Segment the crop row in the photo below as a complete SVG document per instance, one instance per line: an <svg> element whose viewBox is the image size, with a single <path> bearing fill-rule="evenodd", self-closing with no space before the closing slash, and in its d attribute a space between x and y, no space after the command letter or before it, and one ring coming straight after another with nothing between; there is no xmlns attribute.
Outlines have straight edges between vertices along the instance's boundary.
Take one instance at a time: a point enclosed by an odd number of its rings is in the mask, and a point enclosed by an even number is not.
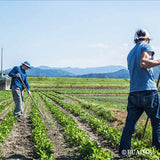
<svg viewBox="0 0 160 160"><path fill-rule="evenodd" d="M49 90L45 90L45 94L46 93L55 97L62 100L64 99L64 96L58 94L53 91Z"/></svg>
<svg viewBox="0 0 160 160"><path fill-rule="evenodd" d="M32 132L34 139L35 146L36 150L35 148L35 153L38 158L38 159L43 160L54 160L56 159L52 156L53 150L53 144L50 140L49 136L47 135L47 131L45 125L41 116L37 109L34 107L32 107L31 114L31 120L34 130L33 128ZM38 104L38 101L36 96L34 96L35 99L37 104Z"/></svg>
<svg viewBox="0 0 160 160"><path fill-rule="evenodd" d="M47 96L57 103L65 109L69 111L76 116L79 116L80 118L83 122L87 122L93 130L95 130L99 136L101 136L109 142L112 146L116 147L120 146L119 145L121 134L121 130L118 129L110 126L106 124L107 123L103 120L100 120L100 119L93 115L91 115L81 108L77 106L72 106L72 105L62 101L59 99L55 97L50 95L45 95ZM149 149L151 153L155 153L153 154L149 154L137 155L135 156L140 157L148 159L152 159L154 155L154 159L158 157L159 155L159 153L154 149L156 148L151 147L151 145L152 144L147 144L147 139L145 140L144 138L143 140L133 139L132 142L133 149L137 150L138 149L146 149L147 145L148 146L150 147Z"/></svg>
<svg viewBox="0 0 160 160"><path fill-rule="evenodd" d="M11 98L12 96L10 91L0 91L0 102L2 102L4 100Z"/></svg>
<svg viewBox="0 0 160 160"><path fill-rule="evenodd" d="M55 97L50 95L45 95L50 98L66 110L70 111L70 112L76 116L80 116L81 120L84 122L88 122L90 125L92 129L97 130L97 131L99 135L103 135L105 139L106 138L113 146L118 146L119 142L119 138L121 134L121 131L106 124L106 122L97 118L96 116L92 115L91 115L85 111L85 110L78 106L72 106L71 104L64 102L59 99ZM112 133L112 132L114 133L115 131L116 135L115 137ZM108 137L105 137L106 136Z"/></svg>
<svg viewBox="0 0 160 160"><path fill-rule="evenodd" d="M101 119L103 119L109 122L111 122L116 121L116 117L114 116L114 112L110 110L105 109L108 107L106 107L102 105L102 106L95 103L86 101L82 99L76 98L78 97L66 96L78 102L81 106L83 108L89 111L87 112L90 112L90 109L94 114L94 115L98 116ZM134 137L136 137L140 139L141 139L144 127L143 123L141 123L137 125L135 132ZM151 140L152 135L151 130L152 132L151 126L148 126L146 130L145 136L146 142L146 143L150 144L152 143ZM148 138L149 137L151 138Z"/></svg>
<svg viewBox="0 0 160 160"><path fill-rule="evenodd" d="M12 110L8 112L4 119L0 121L0 144L4 141L12 130L14 123L16 123L16 118L13 114L14 107ZM0 110L3 109L11 104L13 100L10 100L4 103L2 103ZM4 92L7 93L9 92ZM2 154L2 149L1 152Z"/></svg>
<svg viewBox="0 0 160 160"><path fill-rule="evenodd" d="M95 95L94 94L92 95L88 94L90 95L83 94L85 95L80 94L82 95L74 95L74 97L78 97L77 98L87 102L88 103L93 103L97 105L101 105L105 107L105 108L109 108L110 110L110 108L122 110L126 110L126 107L128 94L122 95L123 94L119 95L121 94L117 95L111 94L108 95L104 94L106 95L101 94Z"/></svg>
<svg viewBox="0 0 160 160"><path fill-rule="evenodd" d="M86 134L85 132L78 128L78 127L75 121L69 116L64 113L54 104L47 98L43 95L41 95L41 96L46 104L49 108L51 112L56 119L59 124L62 125L65 133L65 137L70 144L76 147L78 147L78 150L77 150L80 154L82 159L91 160L97 160L104 159L108 160L112 159L111 154L111 152L105 151L103 151L101 147L99 147L96 141L92 142Z"/></svg>
<svg viewBox="0 0 160 160"><path fill-rule="evenodd" d="M84 100L80 99L76 97L66 96L72 99L78 101L81 106L81 107L85 109L90 110L96 115L99 117L104 119L110 122L112 122L116 120L115 116L114 115L113 111L109 110L106 110L106 107L104 106L99 105L94 103L88 102Z"/></svg>
<svg viewBox="0 0 160 160"><path fill-rule="evenodd" d="M0 144L6 139L8 135L11 131L15 122L16 122L16 119L14 115L13 114L13 108L6 116L3 120L0 121Z"/></svg>
<svg viewBox="0 0 160 160"><path fill-rule="evenodd" d="M127 79L112 79L102 78L104 79L98 78L61 78L45 77L28 77L28 79L30 82L31 86L49 86L47 87L56 86L88 86L86 87L91 86L129 86L129 80Z"/></svg>
<svg viewBox="0 0 160 160"><path fill-rule="evenodd" d="M128 88L123 90L111 90L105 89L107 90L103 89L104 90L100 89L96 90L97 89L76 89L72 90L74 89L70 89L66 88L68 89L54 89L53 91L57 93L66 94L128 94L129 92Z"/></svg>
<svg viewBox="0 0 160 160"><path fill-rule="evenodd" d="M9 100L5 102L0 104L0 113L8 106L13 102L13 100Z"/></svg>

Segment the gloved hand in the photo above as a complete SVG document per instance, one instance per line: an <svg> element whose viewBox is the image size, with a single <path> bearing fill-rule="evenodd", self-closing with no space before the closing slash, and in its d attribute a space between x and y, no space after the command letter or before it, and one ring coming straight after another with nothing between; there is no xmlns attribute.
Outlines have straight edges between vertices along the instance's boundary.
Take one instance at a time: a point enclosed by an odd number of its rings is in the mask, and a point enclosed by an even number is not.
<svg viewBox="0 0 160 160"><path fill-rule="evenodd" d="M29 95L31 95L31 91L30 90L28 91Z"/></svg>
<svg viewBox="0 0 160 160"><path fill-rule="evenodd" d="M22 76L18 73L17 72L16 77L20 77Z"/></svg>

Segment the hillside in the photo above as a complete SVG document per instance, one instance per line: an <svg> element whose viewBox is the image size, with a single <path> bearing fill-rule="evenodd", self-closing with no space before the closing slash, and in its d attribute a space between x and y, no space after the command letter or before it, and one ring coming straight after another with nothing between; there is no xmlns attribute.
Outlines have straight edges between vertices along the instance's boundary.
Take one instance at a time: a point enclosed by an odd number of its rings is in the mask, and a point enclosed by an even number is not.
<svg viewBox="0 0 160 160"><path fill-rule="evenodd" d="M65 77L68 76L66 77L70 76L74 76L74 74L68 72L60 69L41 69L32 67L32 69L27 70L28 76L35 76L50 77Z"/></svg>
<svg viewBox="0 0 160 160"><path fill-rule="evenodd" d="M96 67L90 68L92 67L88 68L74 68L70 67L60 68L54 68L46 66L40 66L37 68L44 69L60 69L66 71L75 75L81 75L95 73L106 73L115 72L122 69L127 69L123 66L115 65L110 65L108 66L100 67Z"/></svg>
<svg viewBox="0 0 160 160"><path fill-rule="evenodd" d="M115 72L109 73L95 73L80 75L74 77L81 78L113 78L128 79L129 78L129 74L128 70L124 69L122 69L120 70Z"/></svg>
<svg viewBox="0 0 160 160"><path fill-rule="evenodd" d="M74 74L68 72L60 69L42 69L34 67L30 68L32 69L27 70L27 75L30 76L46 77L65 77L74 76ZM9 73L11 69L7 69L6 72Z"/></svg>
<svg viewBox="0 0 160 160"><path fill-rule="evenodd" d="M121 66L114 66L90 68L84 68L82 69L78 68L74 68L68 67L68 69L64 68L58 69L57 67L56 69L51 67L45 66L41 66L39 67L32 67L32 69L28 70L27 71L28 76L33 76L50 77L69 77L86 78L119 78L123 79L129 78L129 73L128 71L125 67ZM154 70L154 74L156 80L157 79L160 72L160 66L158 66L153 69ZM11 69L8 69L7 72L8 73ZM83 72L88 74L82 74ZM68 71L65 70L70 70L70 72ZM73 74L73 73L77 73L78 74ZM104 71L104 72L101 71L105 70ZM106 72L109 71L111 72ZM79 73L78 71L79 69ZM121 69L122 68L124 69Z"/></svg>

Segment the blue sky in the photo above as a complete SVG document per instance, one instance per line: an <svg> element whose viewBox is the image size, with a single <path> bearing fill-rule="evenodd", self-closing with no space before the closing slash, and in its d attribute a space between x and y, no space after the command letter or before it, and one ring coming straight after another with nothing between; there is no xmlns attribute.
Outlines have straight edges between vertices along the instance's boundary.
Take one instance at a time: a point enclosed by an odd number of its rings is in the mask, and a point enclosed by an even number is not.
<svg viewBox="0 0 160 160"><path fill-rule="evenodd" d="M58 1L0 1L0 47L4 47L4 68L10 68L16 65L20 65L24 61L29 61L33 67L34 66L46 65L52 67L78 67L82 68L87 67L94 67L112 65L121 65L126 66L126 58L129 51L134 45L133 39L135 31L140 28L144 28L148 30L152 39L151 43L156 53L155 58L160 58L160 2L158 1Z"/></svg>

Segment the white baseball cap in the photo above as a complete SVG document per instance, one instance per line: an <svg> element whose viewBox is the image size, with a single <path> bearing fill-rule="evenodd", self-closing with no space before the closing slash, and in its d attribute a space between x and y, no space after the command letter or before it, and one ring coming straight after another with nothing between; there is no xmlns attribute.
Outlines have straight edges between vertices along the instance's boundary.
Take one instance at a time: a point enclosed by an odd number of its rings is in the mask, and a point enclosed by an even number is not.
<svg viewBox="0 0 160 160"><path fill-rule="evenodd" d="M140 29L136 31L134 38L134 40L144 39L149 38L150 40L149 32L148 34L147 30L143 29Z"/></svg>

